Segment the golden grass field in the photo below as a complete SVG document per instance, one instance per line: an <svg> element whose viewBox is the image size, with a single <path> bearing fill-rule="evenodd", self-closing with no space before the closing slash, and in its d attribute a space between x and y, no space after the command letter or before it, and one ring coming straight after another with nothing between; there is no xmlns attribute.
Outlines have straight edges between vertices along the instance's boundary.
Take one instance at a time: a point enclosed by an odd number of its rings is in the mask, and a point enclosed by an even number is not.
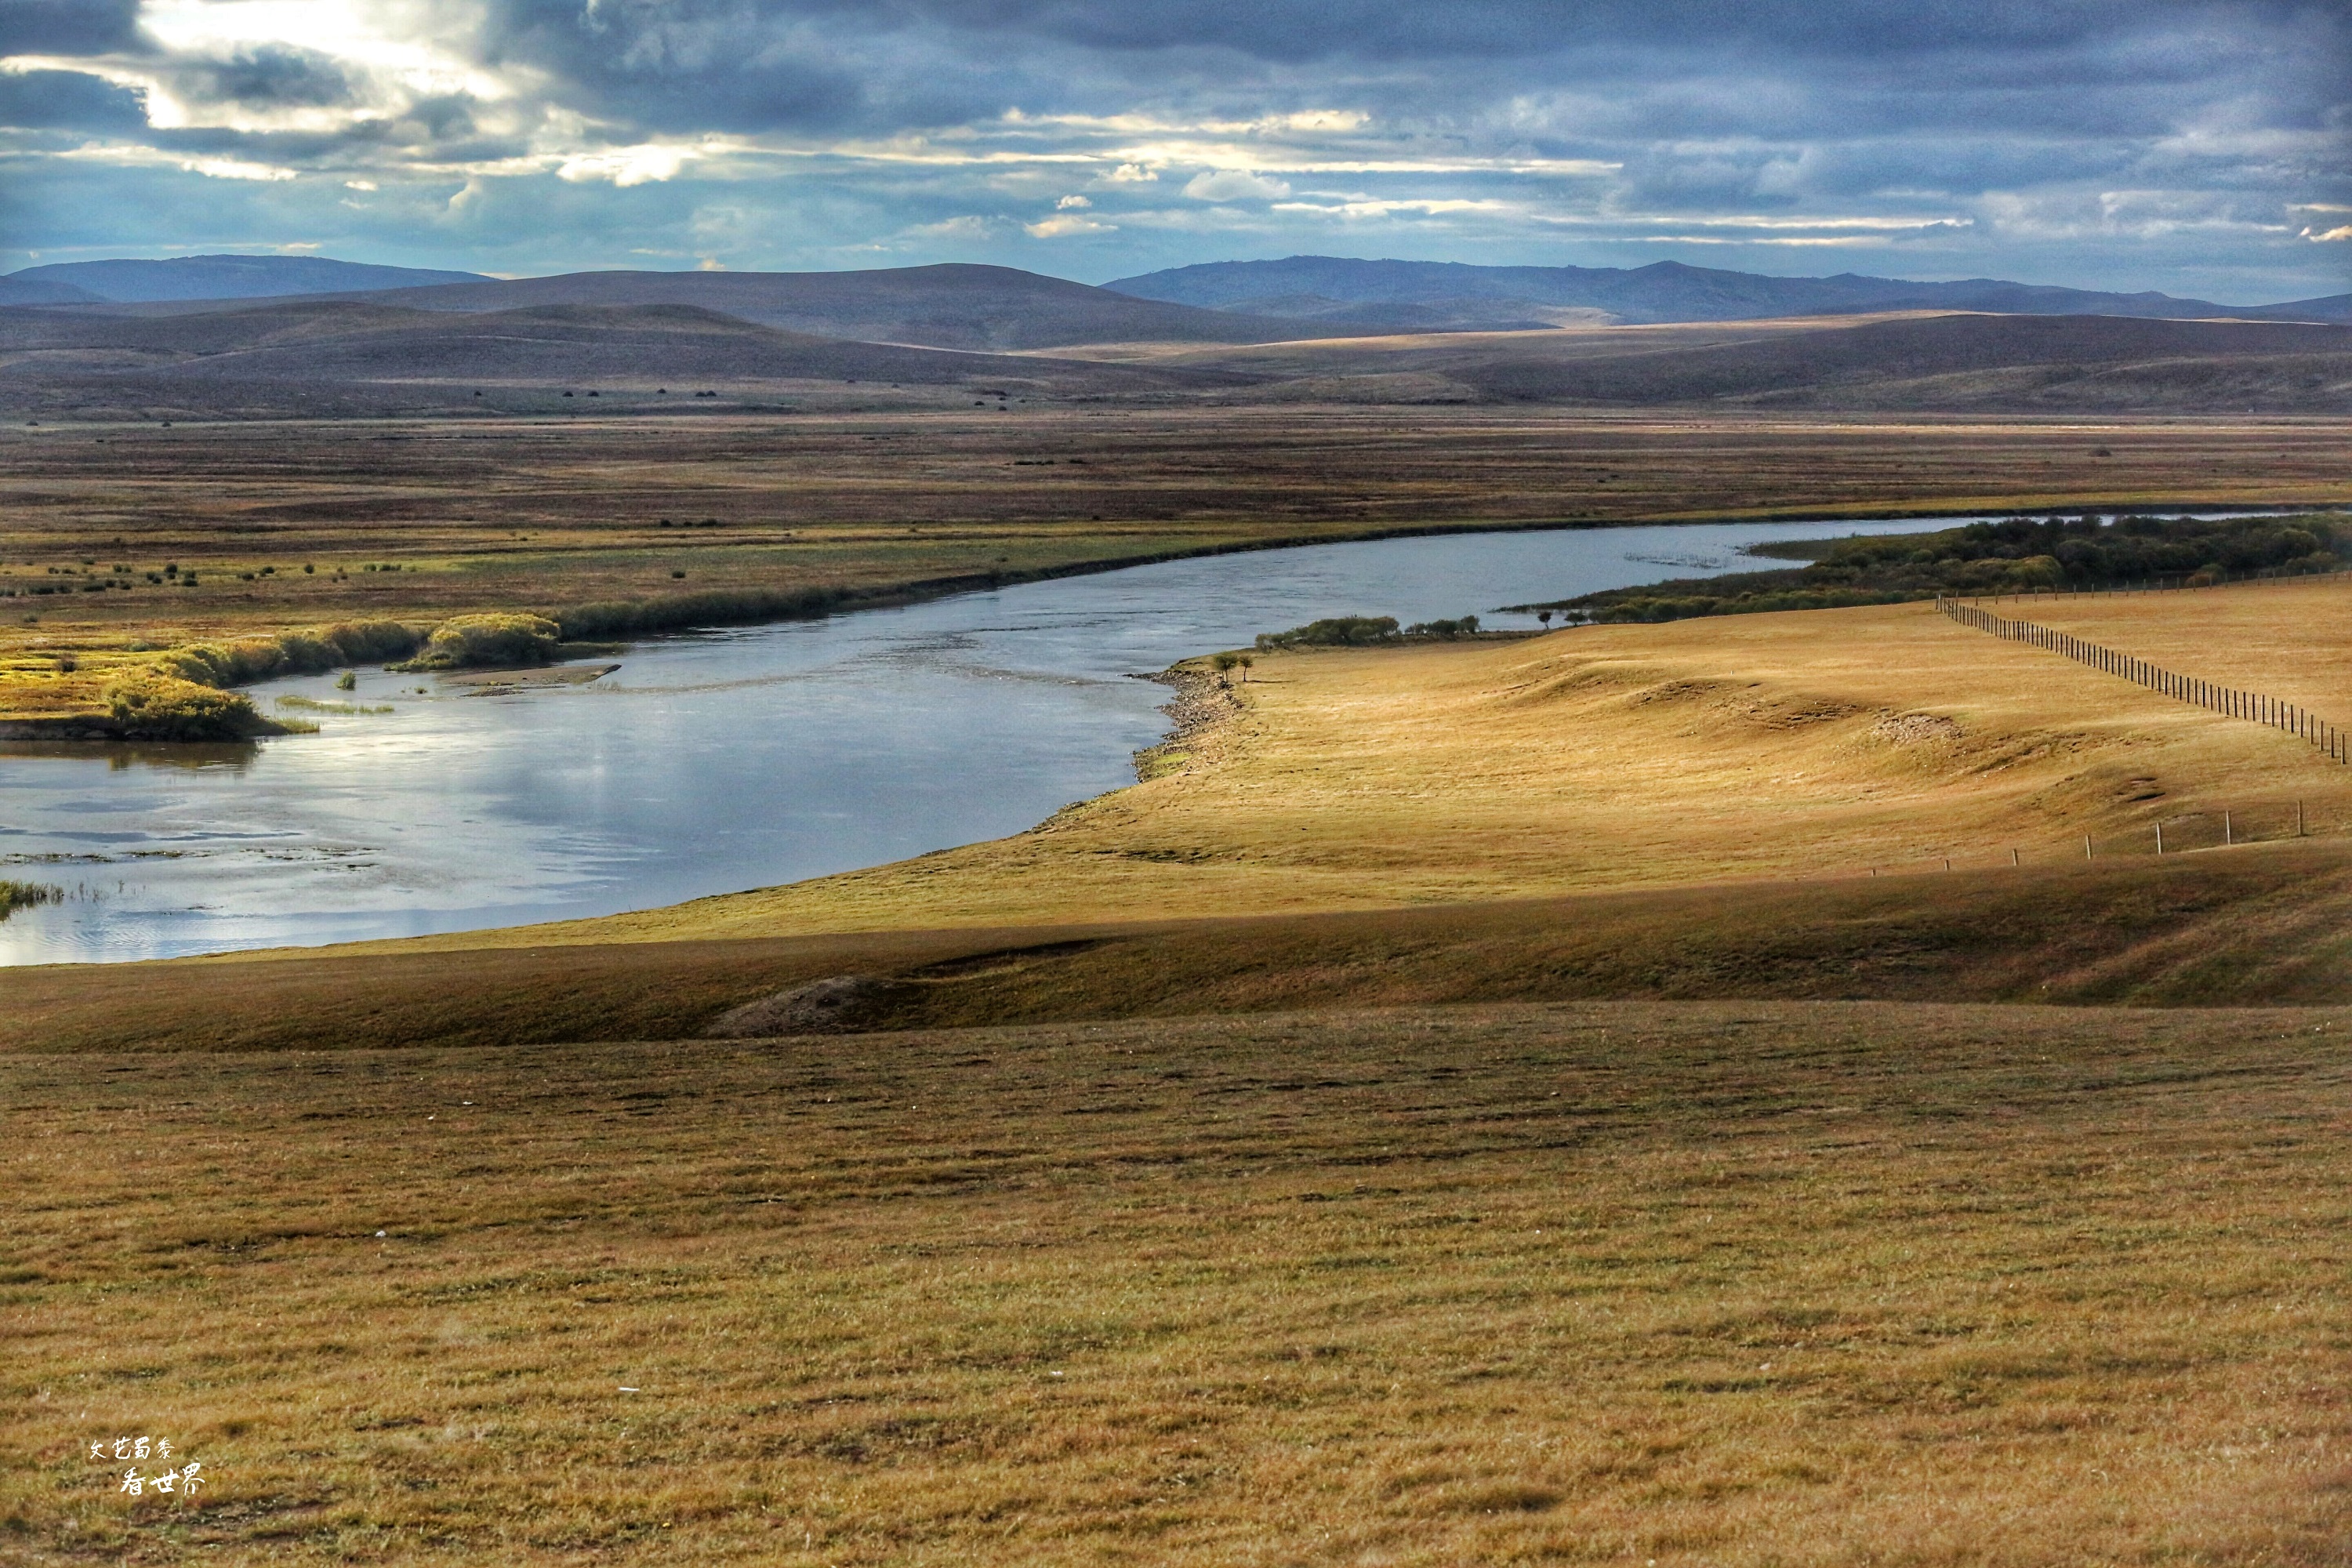
<svg viewBox="0 0 2352 1568"><path fill-rule="evenodd" d="M1045 574L1182 552L1413 530L1780 515L1832 517L2027 506L2335 502L2352 495L2352 458L2332 420L1593 416L1494 407L1107 407L914 414L831 412L781 417L53 426L0 431L0 721L93 712L108 673L172 645L380 616L426 626L452 615L726 590L898 592L922 584ZM194 588L152 581L168 564L196 574Z"/></svg>
<svg viewBox="0 0 2352 1568"><path fill-rule="evenodd" d="M745 1043L292 1053L2 1058L9 1410L0 1434L0 1552L19 1563L393 1562L1913 1564L2334 1564L2352 1552L2347 1369L2347 1064L2344 1010L2148 1012L1742 1003L1411 1010ZM198 1500L126 1496L86 1446L123 1433L168 1436L215 1479Z"/></svg>
<svg viewBox="0 0 2352 1568"><path fill-rule="evenodd" d="M0 1560L43 1562L1641 1563L1679 1568L2130 1564L2312 1568L2352 1560L2349 1010L2352 982L2352 773L2299 742L1901 605L1260 659L1224 718L1174 742L1154 777L1018 837L857 874L568 926L171 963L16 970L0 978L0 1294L11 1330L0 1433ZM2337 580L2011 607L2148 658L2349 717ZM841 973L883 977L852 1034L699 1038L730 1007ZM90 1440L165 1434L215 1478L199 1500L123 1496ZM2212 848L2223 807L2254 843Z"/></svg>

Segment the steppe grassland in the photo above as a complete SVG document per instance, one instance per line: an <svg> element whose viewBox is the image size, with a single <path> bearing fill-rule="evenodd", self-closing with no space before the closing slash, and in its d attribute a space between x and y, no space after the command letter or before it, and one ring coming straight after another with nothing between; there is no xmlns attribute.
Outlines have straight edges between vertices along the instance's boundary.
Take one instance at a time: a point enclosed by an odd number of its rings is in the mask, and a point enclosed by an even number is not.
<svg viewBox="0 0 2352 1568"><path fill-rule="evenodd" d="M1487 408L1045 408L961 415L838 411L766 418L379 421L17 428L0 432L0 716L90 712L109 672L161 647L375 616L429 623L454 615L723 590L893 589L945 577L1020 575L1182 552L1397 530L1764 515L1853 515L2045 505L2329 502L2352 494L2352 459L2330 421L2081 421L1591 416Z"/></svg>
<svg viewBox="0 0 2352 1568"><path fill-rule="evenodd" d="M1 1058L0 1269L15 1352L0 1369L0 1542L20 1561L625 1561L1437 1563L1602 1561L1692 1564L2332 1564L2352 1551L2346 1326L2352 1110L2344 1011L2123 1011L1724 1004L1418 1010L720 1045ZM167 1435L214 1478L198 1500L125 1496L87 1444L126 1432Z"/></svg>
<svg viewBox="0 0 2352 1568"><path fill-rule="evenodd" d="M2241 840L2291 832L2297 801L2313 833L2352 827L2352 772L2283 732L2209 713L2047 652L1960 627L1927 604L1574 629L1538 639L1261 656L1229 721L1200 733L1181 771L1072 808L1034 832L866 871L602 921L441 942L601 941L1329 910L1743 879L1904 872L2083 858L2086 834L2101 854L2152 853L2158 819L2176 850L2220 842L2225 809ZM2352 721L2352 652L2339 634L2352 579L2131 597L2097 609L2116 647L2251 685Z"/></svg>

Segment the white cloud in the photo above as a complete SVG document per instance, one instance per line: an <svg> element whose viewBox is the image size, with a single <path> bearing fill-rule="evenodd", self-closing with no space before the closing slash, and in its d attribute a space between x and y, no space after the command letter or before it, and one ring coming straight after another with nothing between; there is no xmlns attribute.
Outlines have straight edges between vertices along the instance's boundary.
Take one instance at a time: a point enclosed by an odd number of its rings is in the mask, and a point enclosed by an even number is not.
<svg viewBox="0 0 2352 1568"><path fill-rule="evenodd" d="M692 149L656 144L646 144L600 153L581 154L567 159L555 170L559 178L571 183L606 181L621 188L671 180L696 153Z"/></svg>
<svg viewBox="0 0 2352 1568"><path fill-rule="evenodd" d="M2342 226L2325 232L2314 233L2309 227L2303 231L2303 237L2320 243L2352 241L2352 226Z"/></svg>
<svg viewBox="0 0 2352 1568"><path fill-rule="evenodd" d="M1083 209L1090 208L1093 205L1090 199L1081 195L1065 195L1056 204L1057 208L1062 210Z"/></svg>
<svg viewBox="0 0 2352 1568"><path fill-rule="evenodd" d="M1184 188L1184 195L1197 200L1218 202L1252 199L1271 200L1289 196L1292 188L1286 182L1240 170L1228 169L1203 173L1195 176Z"/></svg>
<svg viewBox="0 0 2352 1568"><path fill-rule="evenodd" d="M1025 232L1036 238L1055 238L1071 236L1113 232L1117 226L1081 216L1070 215L1051 216L1039 222L1024 226Z"/></svg>
<svg viewBox="0 0 2352 1568"><path fill-rule="evenodd" d="M1105 177L1108 182L1118 184L1137 184L1155 182L1159 177L1156 171L1145 165L1130 162L1120 163Z"/></svg>
<svg viewBox="0 0 2352 1568"><path fill-rule="evenodd" d="M297 170L228 157L190 158L155 148L109 143L91 142L53 155L62 158L119 166L173 168L209 178L260 182L284 182L298 179Z"/></svg>

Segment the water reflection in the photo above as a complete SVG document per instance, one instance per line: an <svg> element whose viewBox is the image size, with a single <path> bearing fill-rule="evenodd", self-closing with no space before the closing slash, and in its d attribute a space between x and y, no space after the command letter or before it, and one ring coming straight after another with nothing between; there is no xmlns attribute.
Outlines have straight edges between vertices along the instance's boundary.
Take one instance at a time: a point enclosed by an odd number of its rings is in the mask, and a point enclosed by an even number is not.
<svg viewBox="0 0 2352 1568"><path fill-rule="evenodd" d="M60 759L84 763L103 760L110 772L121 772L140 764L177 769L224 769L242 773L258 759L260 749L258 742L177 743L109 742L0 741L0 760L41 758Z"/></svg>

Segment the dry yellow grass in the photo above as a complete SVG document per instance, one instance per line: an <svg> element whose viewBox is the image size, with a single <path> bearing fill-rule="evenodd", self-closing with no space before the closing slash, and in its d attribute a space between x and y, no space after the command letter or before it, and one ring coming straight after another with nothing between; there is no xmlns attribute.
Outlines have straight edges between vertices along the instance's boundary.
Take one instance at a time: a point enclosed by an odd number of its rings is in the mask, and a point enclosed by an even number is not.
<svg viewBox="0 0 2352 1568"><path fill-rule="evenodd" d="M2352 1551L2345 1371L2352 1100L2343 1011L2208 1014L1744 1004L1432 1010L719 1045L0 1058L0 1284L12 1352L0 1365L0 1557L28 1563L1480 1563L1654 1561L1662 1568L2340 1564ZM167 1435L213 1477L198 1500L125 1496L87 1444L121 1434Z"/></svg>
<svg viewBox="0 0 2352 1568"><path fill-rule="evenodd" d="M871 870L613 919L444 942L631 940L1329 910L1559 894L1598 889L1941 868L2082 858L2085 834L2105 853L2150 852L2159 818L2175 849L2219 842L2225 807L2241 838L2289 832L2298 800L2317 834L2352 826L2352 773L2288 735L2181 704L2046 652L1959 627L1927 604L1580 629L1534 640L1262 658L1234 721L1198 738L1186 769L1070 810L1035 832ZM2101 636L2153 658L2210 655L2191 668L2254 684L2352 720L2352 662L2334 627L2352 600L2352 583L2326 579L2307 584L2137 597L2084 608L2113 619Z"/></svg>

